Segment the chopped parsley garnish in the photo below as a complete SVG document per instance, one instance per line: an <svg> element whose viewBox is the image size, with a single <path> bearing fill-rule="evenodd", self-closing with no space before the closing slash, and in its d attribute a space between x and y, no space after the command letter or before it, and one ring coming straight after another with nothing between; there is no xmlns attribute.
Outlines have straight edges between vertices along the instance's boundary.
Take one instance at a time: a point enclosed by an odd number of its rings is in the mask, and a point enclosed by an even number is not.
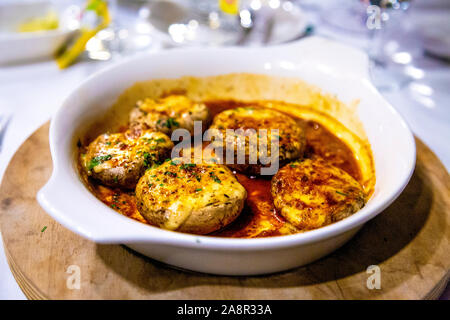
<svg viewBox="0 0 450 320"><path fill-rule="evenodd" d="M290 164L290 167L294 168L298 167L294 164Z"/></svg>
<svg viewBox="0 0 450 320"><path fill-rule="evenodd" d="M144 167L148 168L148 167L152 166L153 162L151 156L153 155L147 152L143 152L143 154L142 154L144 158Z"/></svg>
<svg viewBox="0 0 450 320"><path fill-rule="evenodd" d="M93 158L90 162L88 166L88 169L91 170L96 166L102 163L111 159L112 157L112 155L106 155L102 156L98 156Z"/></svg>
<svg viewBox="0 0 450 320"><path fill-rule="evenodd" d="M47 226L44 226L41 231L42 232L44 232L47 228Z"/></svg>
<svg viewBox="0 0 450 320"><path fill-rule="evenodd" d="M192 163L186 163L188 164L183 164L181 165L181 169L185 169L184 170L191 168L196 167L196 164Z"/></svg>
<svg viewBox="0 0 450 320"><path fill-rule="evenodd" d="M202 191L202 188L199 188L195 189L195 193L196 192Z"/></svg>
<svg viewBox="0 0 450 320"><path fill-rule="evenodd" d="M348 196L348 194L338 191L336 191L336 193L344 196Z"/></svg>
<svg viewBox="0 0 450 320"><path fill-rule="evenodd" d="M147 152L145 152L143 153L144 161L143 163L145 167L149 167L150 165L149 161L148 161L150 157L150 154Z"/></svg>
<svg viewBox="0 0 450 320"><path fill-rule="evenodd" d="M146 137L142 139L148 144L153 142L160 143L164 142L167 140L164 138L157 138L159 139L147 138ZM157 147L152 147L155 148Z"/></svg>
<svg viewBox="0 0 450 320"><path fill-rule="evenodd" d="M210 172L210 177L217 183L221 183L221 180L216 176L214 172Z"/></svg>
<svg viewBox="0 0 450 320"><path fill-rule="evenodd" d="M177 174L173 172L167 171L163 174L168 175L173 177L177 177Z"/></svg>
<svg viewBox="0 0 450 320"><path fill-rule="evenodd" d="M109 141L108 140L105 144L109 146L111 145L111 142Z"/></svg>
<svg viewBox="0 0 450 320"><path fill-rule="evenodd" d="M168 118L163 126L165 126L170 129L170 128L174 127L178 127L179 125L179 123L173 118Z"/></svg>

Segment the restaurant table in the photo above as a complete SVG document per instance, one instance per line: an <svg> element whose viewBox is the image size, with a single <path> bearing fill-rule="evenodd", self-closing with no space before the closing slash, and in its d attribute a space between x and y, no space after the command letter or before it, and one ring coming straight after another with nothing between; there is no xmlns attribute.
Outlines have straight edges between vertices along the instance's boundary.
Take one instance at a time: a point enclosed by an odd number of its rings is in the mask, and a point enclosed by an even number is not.
<svg viewBox="0 0 450 320"><path fill-rule="evenodd" d="M64 98L81 82L96 71L114 63L121 58L116 57L110 61L88 61L84 60L65 70L59 70L53 61L44 61L0 67L0 114L11 113L11 117L2 144L0 154L0 181L11 158L22 143L37 129L48 120L61 104ZM420 78L404 87L400 90L384 93L385 98L398 110L410 126L415 135L419 137L437 155L449 171L450 165L450 91L448 90L450 82L450 64L424 55L420 59L423 73ZM26 299L10 272L2 246L0 244L0 299ZM363 40L348 35L322 23L317 11L313 10L307 13L316 34L336 39L364 49L365 45ZM411 18L418 23L422 21L432 21L434 16L443 14L443 8L422 8L410 12ZM448 286L440 299L450 299L450 291ZM450 15L450 6L447 10L445 14Z"/></svg>

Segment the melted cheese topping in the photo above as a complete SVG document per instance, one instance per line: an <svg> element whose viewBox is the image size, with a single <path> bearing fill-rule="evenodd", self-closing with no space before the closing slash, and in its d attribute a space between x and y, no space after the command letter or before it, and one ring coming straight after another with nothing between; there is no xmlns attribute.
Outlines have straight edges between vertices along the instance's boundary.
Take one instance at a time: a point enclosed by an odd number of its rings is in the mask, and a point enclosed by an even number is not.
<svg viewBox="0 0 450 320"><path fill-rule="evenodd" d="M208 109L205 104L195 102L182 95L171 95L166 97L158 99L153 99L147 98L137 102L137 109L130 113L130 122L134 125L143 125L149 128L166 133L171 133L174 129L181 128L187 129L193 135L194 121L208 122L210 114ZM205 126L201 129L205 130Z"/></svg>
<svg viewBox="0 0 450 320"><path fill-rule="evenodd" d="M97 173L109 169L120 166L126 166L139 159L144 159L150 165L157 161L159 157L158 152L162 149L169 149L173 147L173 144L165 134L159 132L145 131L142 135L136 138L125 133L103 134L92 143L88 148L87 156L85 158L85 167Z"/></svg>
<svg viewBox="0 0 450 320"><path fill-rule="evenodd" d="M164 217L157 224L165 229L174 230L178 229L193 213L206 208L216 208L224 204L230 204L237 200L245 199L246 193L244 187L240 184L232 173L226 166L213 163L191 164L186 164L182 163L181 158L165 162L164 164L156 168L148 170L140 180L136 189L136 196L141 201L137 206L142 210L147 210L155 213L164 212Z"/></svg>
<svg viewBox="0 0 450 320"><path fill-rule="evenodd" d="M184 113L187 109L191 109L197 104L183 95L171 95L166 97L158 99L153 99L147 98L137 103L139 107L142 111L149 112L154 112L152 111L161 112L168 112L173 115L178 114Z"/></svg>
<svg viewBox="0 0 450 320"><path fill-rule="evenodd" d="M352 214L361 208L364 204L364 193L360 184L346 172L325 162L323 159L304 159L306 160L292 162L281 169L272 179L272 194L274 201L274 205L287 220L298 228L304 230L314 229L332 223Z"/></svg>

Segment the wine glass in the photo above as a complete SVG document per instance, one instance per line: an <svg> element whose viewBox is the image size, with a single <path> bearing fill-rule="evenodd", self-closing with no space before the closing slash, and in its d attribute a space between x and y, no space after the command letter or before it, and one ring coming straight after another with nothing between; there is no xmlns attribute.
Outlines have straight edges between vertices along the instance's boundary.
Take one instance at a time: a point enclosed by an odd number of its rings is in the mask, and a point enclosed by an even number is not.
<svg viewBox="0 0 450 320"><path fill-rule="evenodd" d="M411 0L343 0L335 2L338 3L322 11L321 17L322 22L332 27L337 31L351 36L366 40L367 45L366 49L370 59L370 70L373 84L381 91L391 91L401 89L416 77L420 76L421 71L415 64L415 57L421 54L421 46L415 35L413 26L408 19Z"/></svg>
<svg viewBox="0 0 450 320"><path fill-rule="evenodd" d="M153 34L153 30L148 21L148 13L142 9L142 3L131 1L108 0L108 6L112 19L108 27L99 31L94 37L90 39L86 45L86 51L89 58L95 60L108 60L141 52L157 50L162 48L162 44Z"/></svg>
<svg viewBox="0 0 450 320"><path fill-rule="evenodd" d="M155 31L167 42L173 45L205 45L212 46L236 44L244 31L240 24L239 15L241 0L151 0L146 7L150 14L148 18Z"/></svg>
<svg viewBox="0 0 450 320"><path fill-rule="evenodd" d="M415 64L416 58L421 54L422 50L419 39L415 35L413 26L408 20L408 16L407 12L410 7L410 0L373 0L371 1L366 1L367 7L366 11L367 15L366 26L368 30L369 39L367 48L371 64L371 73L372 81L377 88L381 91L388 91L399 90L415 79L421 76L422 72Z"/></svg>

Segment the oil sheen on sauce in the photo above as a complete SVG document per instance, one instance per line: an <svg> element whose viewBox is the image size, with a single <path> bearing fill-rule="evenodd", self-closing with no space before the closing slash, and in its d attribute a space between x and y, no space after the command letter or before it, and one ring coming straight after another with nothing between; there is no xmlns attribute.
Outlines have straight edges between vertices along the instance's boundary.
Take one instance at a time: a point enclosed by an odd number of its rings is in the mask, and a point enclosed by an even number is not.
<svg viewBox="0 0 450 320"><path fill-rule="evenodd" d="M238 218L232 223L223 229L210 235L220 237L248 238L277 236L301 232L290 227L282 216L278 214L274 206L270 190L270 177L259 177L249 176L239 173L235 173L238 180L246 189L248 194L245 207ZM361 183L361 174L356 160L350 148L325 128L316 122L295 118L304 129L306 134L306 146L305 157L309 158L319 156L350 174L354 178ZM122 214L143 223L147 223L137 210L134 192L104 186L84 177L91 192L103 202ZM250 105L250 103L244 103L233 101L211 101L206 103L211 112L212 116L227 109ZM252 106L258 103L252 102Z"/></svg>

